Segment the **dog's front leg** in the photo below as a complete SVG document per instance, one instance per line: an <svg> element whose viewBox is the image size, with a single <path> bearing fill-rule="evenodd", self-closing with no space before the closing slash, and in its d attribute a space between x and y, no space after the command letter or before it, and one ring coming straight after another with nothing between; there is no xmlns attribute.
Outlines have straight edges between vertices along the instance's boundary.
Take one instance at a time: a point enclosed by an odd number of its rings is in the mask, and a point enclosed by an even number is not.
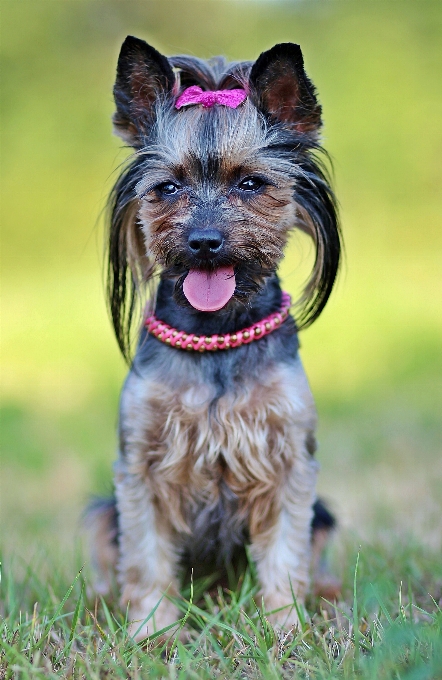
<svg viewBox="0 0 442 680"><path fill-rule="evenodd" d="M264 504L258 500L251 514L251 553L256 565L266 612L270 613L268 617L272 624L282 628L289 628L300 623L294 602L294 596L298 607L303 607L305 596L309 586L310 555L311 549L311 525L315 495L315 486L318 463L304 450L295 460L280 488L273 491L272 509L267 519L259 513Z"/></svg>
<svg viewBox="0 0 442 680"><path fill-rule="evenodd" d="M172 529L163 517L159 517L154 505L153 494L145 477L140 474L127 472L122 463L117 470L115 482L119 516L119 554L118 575L121 588L121 603L125 608L129 603L130 633L137 639L142 639L149 633L159 630L175 622L179 617L178 609L167 597L177 597L178 591L176 571L178 556L174 546Z"/></svg>

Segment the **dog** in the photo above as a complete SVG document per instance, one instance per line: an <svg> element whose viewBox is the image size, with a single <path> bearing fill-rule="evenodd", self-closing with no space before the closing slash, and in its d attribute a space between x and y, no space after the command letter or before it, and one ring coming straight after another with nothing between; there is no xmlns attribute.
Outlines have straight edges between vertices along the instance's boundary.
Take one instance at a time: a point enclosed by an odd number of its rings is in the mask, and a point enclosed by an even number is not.
<svg viewBox="0 0 442 680"><path fill-rule="evenodd" d="M339 267L341 238L335 198L321 159L321 108L312 82L305 73L301 48L294 43L277 44L254 61L229 63L219 56L207 62L190 56L165 57L142 40L128 36L121 47L114 90L114 130L134 151L111 193L108 257L108 298L116 339L131 368L121 395L118 460L115 466L115 500L96 504L91 516L95 561L101 575L96 588L105 593L116 571L123 608L129 607L132 634L137 640L147 636L147 625L158 631L169 627L178 619L179 575L183 564L198 571L203 564L228 564L246 546L259 580L259 597L271 622L282 629L295 626L309 588L313 552L317 556L335 520L314 493L318 467L314 457L316 416L312 395L298 355L298 332L318 318L331 293ZM295 305L281 289L277 272L290 231L298 228L313 238L315 262L301 299ZM151 290L134 358L131 354L132 330L141 323L140 304Z"/></svg>

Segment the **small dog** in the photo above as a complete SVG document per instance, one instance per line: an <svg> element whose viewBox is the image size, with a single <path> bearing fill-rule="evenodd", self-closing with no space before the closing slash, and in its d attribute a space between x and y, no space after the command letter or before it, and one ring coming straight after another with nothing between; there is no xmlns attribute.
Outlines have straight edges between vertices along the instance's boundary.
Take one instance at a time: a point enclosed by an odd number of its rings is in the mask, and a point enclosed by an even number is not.
<svg viewBox="0 0 442 680"><path fill-rule="evenodd" d="M298 331L316 320L329 298L339 266L340 236L335 199L320 159L321 108L314 87L305 72L300 47L290 43L276 45L253 62L229 63L219 56L207 62L188 56L166 58L142 40L127 36L120 53L114 90L116 109L113 121L116 133L135 151L112 191L108 260L108 289L110 309L118 344L132 366L121 395L120 452L115 469L116 501L97 505L93 514L95 560L101 572L101 591L107 590L114 568L121 588L121 606L129 605L133 636L145 638L147 616L157 607L149 624L160 630L176 621L179 567L228 562L247 544L258 575L261 596L272 623L282 627L294 626L309 587L312 553L318 552L335 521L314 494L318 465L314 458L316 415L312 397L298 354ZM311 235L316 255L313 270L297 309L296 322L290 314L290 297L282 292L276 272L290 231L296 227ZM131 327L139 322L137 304L158 272L160 280L145 317L134 360L130 360Z"/></svg>

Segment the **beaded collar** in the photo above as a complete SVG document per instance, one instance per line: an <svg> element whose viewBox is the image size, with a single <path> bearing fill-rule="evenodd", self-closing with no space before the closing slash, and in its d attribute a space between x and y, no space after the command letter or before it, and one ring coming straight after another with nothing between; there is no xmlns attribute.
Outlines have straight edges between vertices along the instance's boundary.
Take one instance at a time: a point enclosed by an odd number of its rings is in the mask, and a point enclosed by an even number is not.
<svg viewBox="0 0 442 680"><path fill-rule="evenodd" d="M244 344L248 344L269 334L280 326L288 316L291 303L291 296L283 290L280 310L271 314L265 318L251 326L231 334L220 335L216 334L208 336L193 334L187 334L172 327L160 320L154 315L150 315L145 319L144 324L148 332L164 343L176 348L191 351L215 351L238 347Z"/></svg>

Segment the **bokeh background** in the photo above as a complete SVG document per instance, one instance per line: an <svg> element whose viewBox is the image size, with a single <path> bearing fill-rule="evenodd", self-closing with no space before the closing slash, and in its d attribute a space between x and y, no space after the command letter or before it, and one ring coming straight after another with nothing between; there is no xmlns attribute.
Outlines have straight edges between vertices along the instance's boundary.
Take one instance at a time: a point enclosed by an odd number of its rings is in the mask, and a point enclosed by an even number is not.
<svg viewBox="0 0 442 680"><path fill-rule="evenodd" d="M334 159L335 185L341 209L347 256L333 297L319 321L301 336L303 358L317 402L320 418L320 490L339 516L342 538L363 544L398 541L432 552L441 550L442 466L442 358L442 248L442 5L441 1L293 0L288 1L160 0L1 0L2 108L2 302L2 415L1 514L2 540L5 551L31 563L43 548L67 561L78 534L81 510L91 494L111 491L111 466L115 455L118 394L126 369L118 352L106 311L103 290L103 208L116 171L128 153L111 133L112 87L119 46L128 33L145 39L166 54L189 53L205 57L222 53L233 59L252 59L278 41L300 42L308 71L319 90L325 116L324 143ZM302 236L294 236L281 271L285 286L295 294L312 256Z"/></svg>

